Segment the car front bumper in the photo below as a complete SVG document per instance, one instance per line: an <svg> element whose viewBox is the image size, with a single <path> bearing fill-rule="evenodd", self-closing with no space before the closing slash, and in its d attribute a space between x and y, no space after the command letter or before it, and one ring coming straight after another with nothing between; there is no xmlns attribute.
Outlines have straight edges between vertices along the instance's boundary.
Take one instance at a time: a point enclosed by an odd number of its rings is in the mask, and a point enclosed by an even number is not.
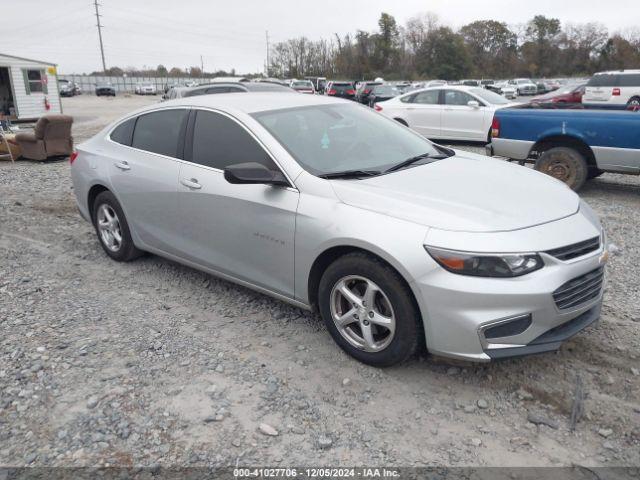
<svg viewBox="0 0 640 480"><path fill-rule="evenodd" d="M577 258L564 261L545 253L546 249L537 249L545 264L544 268L520 277L510 278L489 278L460 275L449 272L438 266L412 284L423 318L427 348L432 354L480 362L555 350L567 339L593 323L599 318L604 286L604 264L608 256L605 244L601 239L599 249ZM563 308L558 296L566 286L584 278L584 284L579 282L576 291L583 288L592 295L567 308ZM576 215L577 219L558 221L570 229L580 225L586 233L579 241L601 234L596 228L585 226L587 220ZM544 232L548 225L529 229L528 235L533 237ZM582 299L582 290L575 297ZM577 242L569 241L566 246Z"/></svg>

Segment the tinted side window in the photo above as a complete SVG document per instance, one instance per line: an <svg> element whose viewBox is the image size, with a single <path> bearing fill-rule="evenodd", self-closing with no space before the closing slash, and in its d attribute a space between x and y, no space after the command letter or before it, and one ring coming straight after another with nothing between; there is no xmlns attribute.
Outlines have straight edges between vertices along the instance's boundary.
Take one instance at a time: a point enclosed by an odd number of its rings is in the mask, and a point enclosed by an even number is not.
<svg viewBox="0 0 640 480"><path fill-rule="evenodd" d="M113 141L124 145L131 146L133 131L136 119L133 118L122 123L113 130L110 137Z"/></svg>
<svg viewBox="0 0 640 480"><path fill-rule="evenodd" d="M444 102L447 105L466 106L469 101L475 100L473 97L464 92L452 90L445 91Z"/></svg>
<svg viewBox="0 0 640 480"><path fill-rule="evenodd" d="M438 104L439 98L439 90L431 90L418 93L415 96L412 103L425 104L434 105Z"/></svg>
<svg viewBox="0 0 640 480"><path fill-rule="evenodd" d="M222 170L227 166L240 163L255 162L259 163L274 171L279 169L265 151L247 131L234 121L223 115L211 112L199 110L197 114L193 131L192 162Z"/></svg>
<svg viewBox="0 0 640 480"><path fill-rule="evenodd" d="M132 146L139 149L172 157L177 157L179 140L189 111L182 109L175 109L150 113L139 116L135 126L133 137Z"/></svg>
<svg viewBox="0 0 640 480"><path fill-rule="evenodd" d="M206 94L215 94L228 93L229 91L229 87L214 87L206 89Z"/></svg>
<svg viewBox="0 0 640 480"><path fill-rule="evenodd" d="M619 86L624 87L640 87L640 74L626 74L624 75L620 75L620 79Z"/></svg>
<svg viewBox="0 0 640 480"><path fill-rule="evenodd" d="M609 87L618 86L619 82L619 76L611 74L602 74L598 75L594 75L588 82L587 86L594 87Z"/></svg>

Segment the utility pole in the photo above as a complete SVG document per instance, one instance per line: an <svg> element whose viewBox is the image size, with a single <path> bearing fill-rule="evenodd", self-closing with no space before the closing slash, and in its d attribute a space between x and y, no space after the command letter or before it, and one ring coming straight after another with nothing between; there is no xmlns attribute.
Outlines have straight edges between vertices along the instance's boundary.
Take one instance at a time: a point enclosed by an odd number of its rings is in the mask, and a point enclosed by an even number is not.
<svg viewBox="0 0 640 480"><path fill-rule="evenodd" d="M201 76L205 75L204 74L204 70L203 57L204 56L200 55L201 67L201 73L202 71Z"/></svg>
<svg viewBox="0 0 640 480"><path fill-rule="evenodd" d="M269 55L270 51L269 42L269 33L267 29L266 34L266 57L265 76L269 78Z"/></svg>
<svg viewBox="0 0 640 480"><path fill-rule="evenodd" d="M98 1L99 0L94 0L95 12L97 21L97 25L99 37L100 48L102 61L103 71L104 73L106 70L106 64L105 60L103 43L101 31L102 26L100 22L99 6Z"/></svg>

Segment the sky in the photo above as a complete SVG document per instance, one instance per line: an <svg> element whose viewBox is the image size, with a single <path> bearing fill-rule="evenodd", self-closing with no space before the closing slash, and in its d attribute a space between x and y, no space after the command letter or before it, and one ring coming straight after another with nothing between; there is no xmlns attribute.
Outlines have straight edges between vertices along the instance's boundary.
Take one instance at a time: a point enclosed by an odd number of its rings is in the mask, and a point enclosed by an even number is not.
<svg viewBox="0 0 640 480"><path fill-rule="evenodd" d="M266 30L272 43L300 36L315 40L362 30L374 31L381 12L390 13L401 24L416 14L434 12L443 24L456 28L475 20L493 19L506 22L511 25L524 23L537 14L558 18L564 23L601 22L612 32L634 27L640 17L640 0L488 0L323 0L317 1L281 0L99 0L107 67L154 67L161 63L169 68L199 66L202 59L206 71L235 68L238 74L263 71L266 52ZM80 73L102 69L93 0L0 0L0 53L26 57L56 63L61 74Z"/></svg>

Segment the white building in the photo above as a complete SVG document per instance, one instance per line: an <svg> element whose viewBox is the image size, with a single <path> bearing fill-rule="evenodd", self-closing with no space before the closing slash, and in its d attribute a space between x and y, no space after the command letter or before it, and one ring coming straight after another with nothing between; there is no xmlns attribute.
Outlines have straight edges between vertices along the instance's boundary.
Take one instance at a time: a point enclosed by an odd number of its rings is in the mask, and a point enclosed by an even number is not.
<svg viewBox="0 0 640 480"><path fill-rule="evenodd" d="M14 120L34 120L46 114L58 114L62 112L57 79L56 64L8 55L0 53L0 113Z"/></svg>

